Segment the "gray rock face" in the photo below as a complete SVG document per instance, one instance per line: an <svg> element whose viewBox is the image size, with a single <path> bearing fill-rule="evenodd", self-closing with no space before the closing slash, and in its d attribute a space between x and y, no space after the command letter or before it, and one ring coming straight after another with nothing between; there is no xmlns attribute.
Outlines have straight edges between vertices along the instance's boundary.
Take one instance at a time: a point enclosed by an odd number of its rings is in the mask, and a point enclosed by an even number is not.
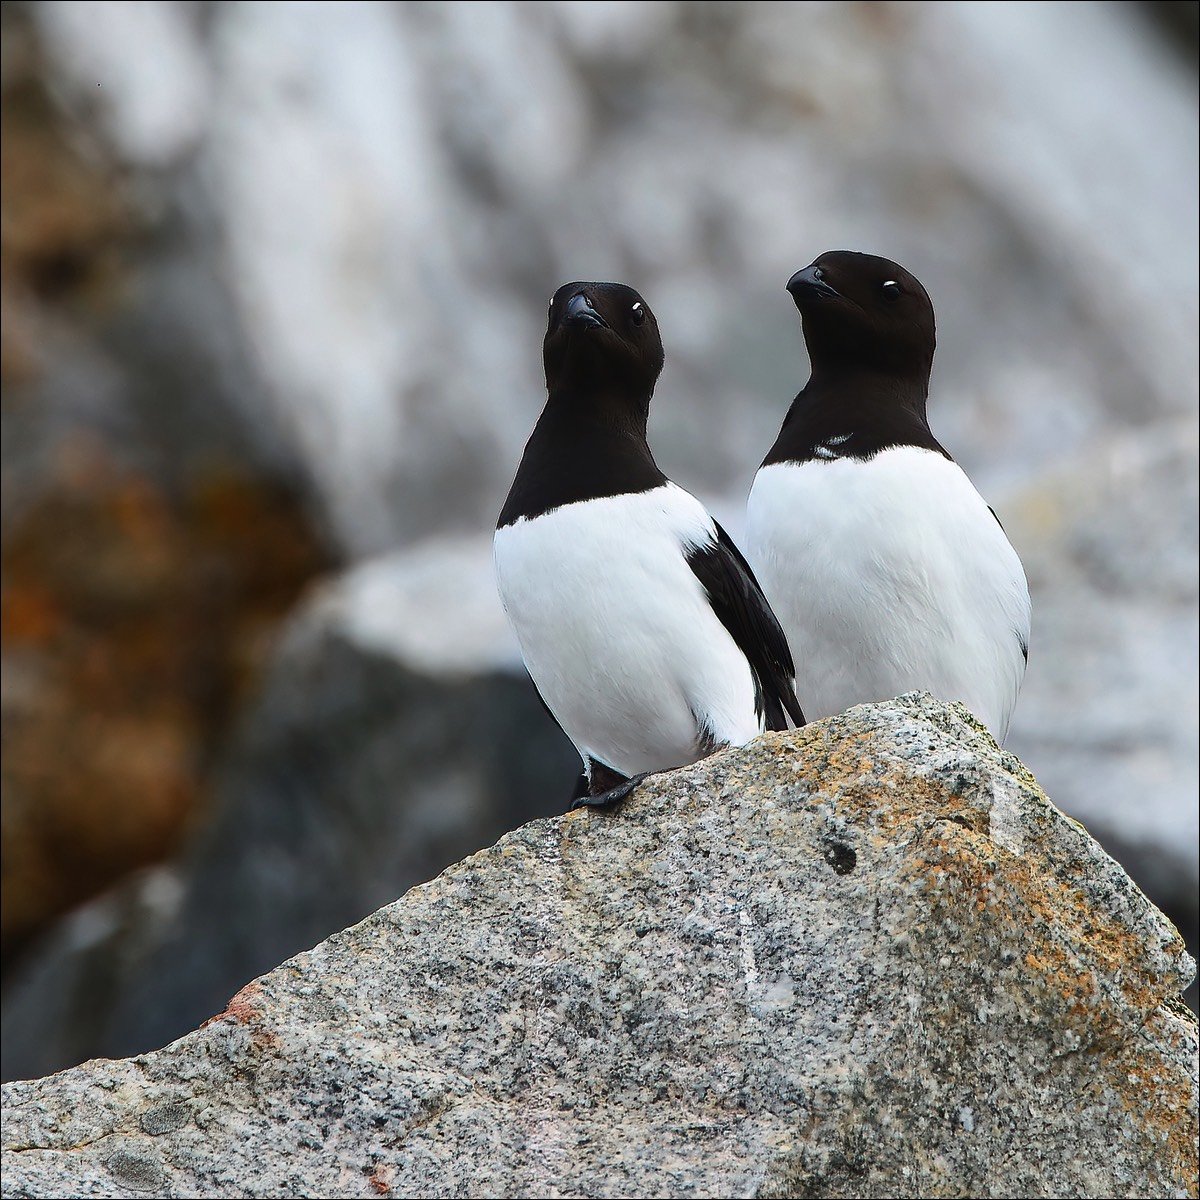
<svg viewBox="0 0 1200 1200"><path fill-rule="evenodd" d="M958 708L918 695L849 713L649 781L615 814L582 812L530 823L365 920L243 988L214 1021L156 1053L4 1086L4 1195L424 1196L1159 1196L1196 1194L1196 1020L1175 1000L1195 969L1175 931L1083 829L1050 804L1026 771Z"/></svg>

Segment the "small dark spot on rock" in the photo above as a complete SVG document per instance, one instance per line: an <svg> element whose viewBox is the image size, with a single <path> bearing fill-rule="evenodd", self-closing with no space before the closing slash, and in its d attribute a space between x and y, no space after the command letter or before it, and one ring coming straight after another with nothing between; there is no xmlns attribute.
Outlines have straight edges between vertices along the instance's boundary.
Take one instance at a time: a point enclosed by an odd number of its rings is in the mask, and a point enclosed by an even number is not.
<svg viewBox="0 0 1200 1200"><path fill-rule="evenodd" d="M106 1160L105 1165L116 1182L121 1186L130 1190L162 1193L165 1180L164 1172L160 1165L151 1159L123 1151L118 1151Z"/></svg>
<svg viewBox="0 0 1200 1200"><path fill-rule="evenodd" d="M857 864L857 855L853 848L841 842L831 840L824 843L823 852L824 859L834 870L838 875L844 875L853 871Z"/></svg>
<svg viewBox="0 0 1200 1200"><path fill-rule="evenodd" d="M191 1118L190 1108L184 1103L171 1102L158 1105L145 1111L140 1118L140 1124L143 1131L152 1136L159 1136L176 1130L187 1124Z"/></svg>
<svg viewBox="0 0 1200 1200"><path fill-rule="evenodd" d="M966 816L959 814L949 815L947 819L951 822L959 825L965 828L971 829L971 822Z"/></svg>
<svg viewBox="0 0 1200 1200"><path fill-rule="evenodd" d="M328 998L320 996L309 998L307 1007L310 1018L315 1021L337 1021L341 1015L338 1006Z"/></svg>

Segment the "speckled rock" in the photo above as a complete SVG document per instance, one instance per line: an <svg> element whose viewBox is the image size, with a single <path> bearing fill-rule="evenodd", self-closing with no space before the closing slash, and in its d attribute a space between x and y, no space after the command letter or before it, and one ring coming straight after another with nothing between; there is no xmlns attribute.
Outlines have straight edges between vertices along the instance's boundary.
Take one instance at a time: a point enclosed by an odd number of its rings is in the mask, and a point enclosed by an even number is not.
<svg viewBox="0 0 1200 1200"><path fill-rule="evenodd" d="M849 713L649 781L615 814L583 812L529 823L365 920L245 987L215 1020L158 1052L119 1062L93 1062L46 1079L4 1086L4 1196L513 1196L1174 1196L1196 1194L1196 1023L1176 999L1195 969L1174 929L1078 824L1064 817L964 711L918 694Z"/></svg>

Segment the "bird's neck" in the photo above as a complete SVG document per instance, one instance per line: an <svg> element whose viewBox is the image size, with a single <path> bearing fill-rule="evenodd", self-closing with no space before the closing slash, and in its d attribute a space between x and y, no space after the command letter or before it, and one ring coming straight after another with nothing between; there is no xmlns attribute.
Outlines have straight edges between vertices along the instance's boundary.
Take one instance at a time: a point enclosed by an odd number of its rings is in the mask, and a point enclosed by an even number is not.
<svg viewBox="0 0 1200 1200"><path fill-rule="evenodd" d="M538 423L545 433L561 439L586 441L597 437L606 442L613 439L629 443L629 449L642 448L648 456L647 429L651 392L633 393L621 385L590 381L586 383L560 386L549 389L546 406Z"/></svg>
<svg viewBox="0 0 1200 1200"><path fill-rule="evenodd" d="M813 364L812 374L803 392L815 403L843 406L852 414L857 410L872 414L881 409L898 409L915 414L925 422L929 380L929 369L916 369L903 373L890 369L879 369L865 365L834 363Z"/></svg>
<svg viewBox="0 0 1200 1200"><path fill-rule="evenodd" d="M829 451L819 451L818 446L834 447L836 457L868 457L890 446L911 445L946 453L933 436L927 421L928 373L904 375L855 366L815 365L810 380L792 403L776 442L763 464L829 457Z"/></svg>
<svg viewBox="0 0 1200 1200"><path fill-rule="evenodd" d="M596 398L552 391L530 438L515 479L499 519L501 527L523 517L532 517L571 503L610 496L647 491L665 484L666 478L656 464L647 443L646 428L649 396L645 405L633 411L626 405L595 402Z"/></svg>

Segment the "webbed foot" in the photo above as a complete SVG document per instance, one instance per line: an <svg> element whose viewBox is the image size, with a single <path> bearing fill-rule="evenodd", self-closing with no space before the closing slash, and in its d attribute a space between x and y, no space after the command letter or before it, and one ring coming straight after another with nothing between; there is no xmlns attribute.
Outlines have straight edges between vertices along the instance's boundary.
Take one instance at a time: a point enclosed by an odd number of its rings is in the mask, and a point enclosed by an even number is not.
<svg viewBox="0 0 1200 1200"><path fill-rule="evenodd" d="M615 775L620 781L602 791L576 797L570 806L571 810L583 807L597 808L603 810L611 809L632 793L640 783L648 777L649 772L640 773L631 778L624 778L609 770L606 777L601 777L604 773L593 770L592 785L601 787Z"/></svg>

